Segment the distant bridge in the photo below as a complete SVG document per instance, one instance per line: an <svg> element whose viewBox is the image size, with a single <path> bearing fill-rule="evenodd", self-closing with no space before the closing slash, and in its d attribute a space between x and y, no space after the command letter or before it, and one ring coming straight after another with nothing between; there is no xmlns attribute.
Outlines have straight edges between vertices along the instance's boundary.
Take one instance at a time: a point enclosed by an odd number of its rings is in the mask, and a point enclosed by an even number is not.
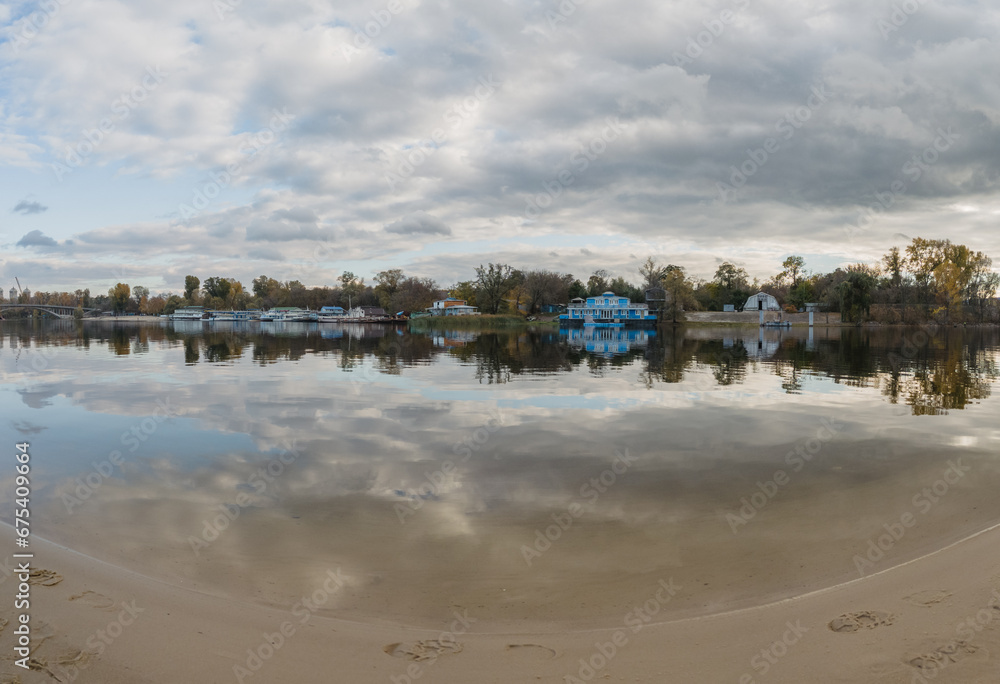
<svg viewBox="0 0 1000 684"><path fill-rule="evenodd" d="M79 307L73 306L49 305L21 304L0 303L0 315L3 311L14 310L38 310L59 318L73 318L75 310ZM93 308L83 308L83 312L85 316L99 311L99 309Z"/></svg>

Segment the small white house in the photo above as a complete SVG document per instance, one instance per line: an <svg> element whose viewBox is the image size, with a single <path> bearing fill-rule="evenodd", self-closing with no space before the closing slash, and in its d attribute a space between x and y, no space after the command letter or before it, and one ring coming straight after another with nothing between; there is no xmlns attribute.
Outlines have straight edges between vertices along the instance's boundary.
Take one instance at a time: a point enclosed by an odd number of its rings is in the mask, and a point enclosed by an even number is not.
<svg viewBox="0 0 1000 684"><path fill-rule="evenodd" d="M432 306L427 309L427 312L433 315L440 316L458 315L462 316L467 315L479 315L478 308L467 304L465 300L450 297L446 299L433 302Z"/></svg>
<svg viewBox="0 0 1000 684"><path fill-rule="evenodd" d="M443 311L443 315L448 316L460 316L479 315L479 311L477 307L476 307L463 304L446 307Z"/></svg>
<svg viewBox="0 0 1000 684"><path fill-rule="evenodd" d="M781 311L778 301L773 295L763 292L759 292L750 296L744 306L744 311L757 311L761 310L768 311Z"/></svg>

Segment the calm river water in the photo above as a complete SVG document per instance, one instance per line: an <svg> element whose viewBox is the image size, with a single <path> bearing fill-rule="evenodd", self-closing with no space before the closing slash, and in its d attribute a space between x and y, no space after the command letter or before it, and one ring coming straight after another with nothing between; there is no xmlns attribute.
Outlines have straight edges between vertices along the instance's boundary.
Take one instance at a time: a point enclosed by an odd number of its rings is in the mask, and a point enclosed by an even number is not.
<svg viewBox="0 0 1000 684"><path fill-rule="evenodd" d="M481 630L502 629L514 621L558 625L618 622L632 599L667 578L685 589L667 608L675 616L716 612L794 595L886 569L1000 522L1000 404L994 395L1000 346L997 330L816 328L785 331L701 327L655 335L639 332L408 333L404 328L304 324L18 323L0 323L0 399L8 450L18 439L32 443L33 533L114 564L195 589L288 608L331 569L339 569L348 585L324 611L358 619L435 624L461 606L477 617ZM0 482L10 492L14 472L8 466ZM0 515L9 522L12 502L4 496Z"/></svg>

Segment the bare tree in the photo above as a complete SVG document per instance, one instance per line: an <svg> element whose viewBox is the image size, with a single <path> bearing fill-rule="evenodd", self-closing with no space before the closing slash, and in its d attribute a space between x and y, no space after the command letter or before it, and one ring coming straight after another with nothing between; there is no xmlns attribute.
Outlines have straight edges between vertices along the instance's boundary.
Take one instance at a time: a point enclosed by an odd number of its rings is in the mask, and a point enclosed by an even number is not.
<svg viewBox="0 0 1000 684"><path fill-rule="evenodd" d="M482 313L495 314L499 312L503 303L503 299L510 289L514 272L511 266L504 264L496 264L490 263L485 267L481 265L476 268L476 282L477 286L476 295L476 300Z"/></svg>

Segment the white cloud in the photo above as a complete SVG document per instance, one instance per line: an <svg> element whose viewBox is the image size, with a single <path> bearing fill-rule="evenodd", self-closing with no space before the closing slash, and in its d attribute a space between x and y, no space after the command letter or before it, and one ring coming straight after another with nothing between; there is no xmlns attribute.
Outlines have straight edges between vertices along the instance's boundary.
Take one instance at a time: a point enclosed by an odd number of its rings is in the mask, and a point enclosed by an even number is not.
<svg viewBox="0 0 1000 684"><path fill-rule="evenodd" d="M51 205L78 206L94 230L75 229L70 219L46 225L42 232L83 260L127 257L179 286L185 272L226 267L245 280L265 269L284 280L306 274L314 284L333 281L340 261L372 265L372 272L395 264L436 278L469 278L472 267L501 253L523 260L517 266L551 266L551 252L568 255L558 266L584 278L595 264L634 278L631 255L660 254L706 277L720 258L740 259L761 276L777 272L773 259L789 251L854 259L874 259L903 233L955 239L1000 256L1000 239L972 213L947 208L988 203L1000 184L999 10L972 1L926 5L884 39L876 22L892 9L871 3L615 2L591 0L562 17L559 3L400 0L404 9L360 41L377 3L241 3L221 17L203 0L171 2L96 0L61 4L43 28L14 47L27 5L14 6L0 44L0 163L27 173L22 197L35 193ZM147 215L125 223L104 208L125 191L110 183L99 202L70 202L76 187L107 168L122 177L149 179L156 197ZM950 125L961 137L915 182L902 175L903 165ZM863 208L901 176L908 191L862 235L847 233ZM771 137L781 145L746 181L736 200L722 201L718 187ZM156 218L175 212L218 174L228 174L220 195L188 221ZM818 85L832 94L784 139L775 124L804 105ZM596 144L610 117L628 127L612 141ZM309 263L310 250L335 243L337 257ZM49 165L74 161L74 150L80 163L58 183ZM548 191L551 201L536 217L525 215L530 202ZM385 233L409 236L423 252L403 240L384 240ZM288 111L288 123L274 127L275 111ZM592 245L593 236L606 236L616 246ZM761 250L759 235L767 235L774 246ZM572 180L553 185L566 170Z"/></svg>

